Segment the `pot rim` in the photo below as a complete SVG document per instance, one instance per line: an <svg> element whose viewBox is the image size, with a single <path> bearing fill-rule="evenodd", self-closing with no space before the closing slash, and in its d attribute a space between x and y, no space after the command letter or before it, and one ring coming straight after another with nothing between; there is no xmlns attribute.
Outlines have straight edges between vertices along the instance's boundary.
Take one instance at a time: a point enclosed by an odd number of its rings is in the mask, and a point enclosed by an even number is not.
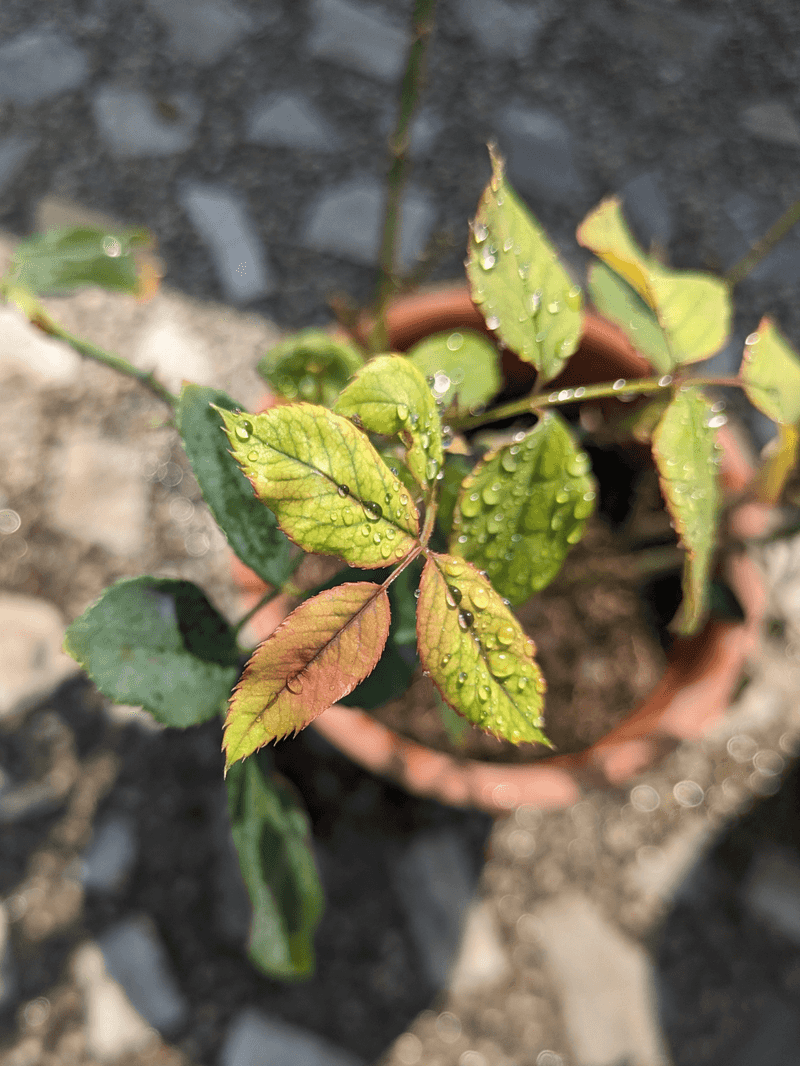
<svg viewBox="0 0 800 1066"><path fill-rule="evenodd" d="M443 753L395 733L362 710L335 705L311 723L318 733L364 768L392 780L412 792L450 805L478 808L496 815L525 804L544 809L568 806L580 800L584 788L621 787L684 739L698 737L724 715L746 658L755 647L766 604L764 580L754 561L743 553L727 559L726 576L746 613L743 624L712 620L694 637L675 638L665 673L650 693L623 721L593 745L579 753L546 757L529 764L490 763ZM445 285L396 299L388 310L387 321L393 350L404 350L426 335L458 328L474 329L492 335L463 284ZM611 361L618 377L651 376L652 370L620 329L589 310L584 315L581 349L593 356L599 372ZM722 427L717 434L724 451L720 471L722 485L731 493L741 490L754 472L729 427ZM765 530L768 508L753 503L734 516L734 531L748 536ZM609 380L607 372L596 380Z"/></svg>

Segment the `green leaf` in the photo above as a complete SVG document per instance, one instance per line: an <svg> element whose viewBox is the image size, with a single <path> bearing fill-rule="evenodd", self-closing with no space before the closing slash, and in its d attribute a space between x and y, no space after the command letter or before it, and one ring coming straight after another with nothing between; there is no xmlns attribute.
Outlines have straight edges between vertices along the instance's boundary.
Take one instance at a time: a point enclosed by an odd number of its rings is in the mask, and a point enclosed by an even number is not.
<svg viewBox="0 0 800 1066"><path fill-rule="evenodd" d="M482 197L471 230L468 250L467 271L473 300L504 345L535 366L544 382L554 379L578 346L581 333L581 293L558 261L555 250L536 221L505 179L503 159L490 148L493 176Z"/></svg>
<svg viewBox="0 0 800 1066"><path fill-rule="evenodd" d="M776 422L795 424L800 423L800 359L769 317L764 317L759 324L758 331L747 338L740 375L743 381L746 394L753 405Z"/></svg>
<svg viewBox="0 0 800 1066"><path fill-rule="evenodd" d="M330 407L353 374L364 364L362 354L354 345L344 340L333 337L324 330L308 329L292 335L268 352L257 365L258 372L279 394L290 400L298 399Z"/></svg>
<svg viewBox="0 0 800 1066"><path fill-rule="evenodd" d="M667 371L677 364L692 363L709 357L721 349L728 339L731 321L730 293L724 281L709 274L670 270L640 250L626 225L618 198L608 198L588 215L577 231L577 241L591 250L630 286L654 313L662 331L668 351L668 359L654 364L659 370ZM636 331L621 323L637 348ZM656 349L654 343L647 355L651 358Z"/></svg>
<svg viewBox="0 0 800 1066"><path fill-rule="evenodd" d="M259 415L236 414L220 409L235 458L255 489L256 496L269 505L285 533L306 551L339 556L351 564L372 569L403 558L416 545L419 528L417 513L409 494L388 469L365 435L346 419L323 408L305 404L282 405Z"/></svg>
<svg viewBox="0 0 800 1066"><path fill-rule="evenodd" d="M189 581L143 577L119 581L104 592L101 598L67 628L63 649L83 667L103 694L118 703L140 705L152 713L157 720L169 726L182 728L206 721L221 710L239 673L238 652L234 633L199 588Z"/></svg>
<svg viewBox="0 0 800 1066"><path fill-rule="evenodd" d="M249 661L231 699L225 724L224 747L227 767L270 742L298 732L366 677L376 665L385 645L390 625L389 597L383 587L362 581L340 585L303 602L257 649Z"/></svg>
<svg viewBox="0 0 800 1066"><path fill-rule="evenodd" d="M337 400L334 409L338 414L355 420L370 432L399 436L407 448L407 465L422 487L434 480L442 465L443 457L441 423L435 401L424 376L406 357L395 355L384 355L371 359Z"/></svg>
<svg viewBox="0 0 800 1066"><path fill-rule="evenodd" d="M659 373L665 374L672 369L674 364L656 315L635 290L621 277L602 262L597 262L589 268L588 285L593 302L601 314L621 327L637 350L644 356Z"/></svg>
<svg viewBox="0 0 800 1066"><path fill-rule="evenodd" d="M519 623L489 582L471 565L453 556L432 553L422 573L417 613L417 630L420 659L447 703L465 718L485 731L514 743L529 742L550 744L541 728L546 684L534 659L535 646L525 635Z"/></svg>
<svg viewBox="0 0 800 1066"><path fill-rule="evenodd" d="M553 581L571 547L581 539L587 519L595 508L596 484L589 471L588 456L579 450L564 419L553 412L546 412L530 433L488 455L463 482L450 537L450 552L464 557L487 572L496 590L516 606Z"/></svg>
<svg viewBox="0 0 800 1066"><path fill-rule="evenodd" d="M420 371L426 379L432 379L435 397L445 411L452 406L457 413L466 413L488 404L501 389L502 385L497 348L482 334L466 330L458 332L443 332L428 337L409 350L407 357Z"/></svg>
<svg viewBox="0 0 800 1066"><path fill-rule="evenodd" d="M447 454L445 457L444 476L440 484L439 501L437 513L437 524L446 537L450 535L452 529L456 504L461 490L462 483L470 472L471 468L465 457L457 454Z"/></svg>
<svg viewBox="0 0 800 1066"><path fill-rule="evenodd" d="M720 503L717 469L722 453L716 442L716 427L721 424L706 396L697 388L684 387L676 394L653 433L652 448L664 499L687 554L683 574L683 602L679 630L687 635L697 629L707 607L709 575L713 556Z"/></svg>
<svg viewBox="0 0 800 1066"><path fill-rule="evenodd" d="M281 585L293 571L290 542L279 529L274 514L255 497L253 489L229 451L219 414L211 405L231 411L239 410L240 406L225 393L208 387L188 384L182 388L176 414L177 426L205 501L236 555L265 582L274 586Z"/></svg>
<svg viewBox="0 0 800 1066"><path fill-rule="evenodd" d="M151 241L146 230L124 230L115 232L89 227L66 227L33 236L19 243L12 256L11 271L12 280L37 294L60 293L85 285L96 285L109 290L141 295L142 284L133 251Z"/></svg>
<svg viewBox="0 0 800 1066"><path fill-rule="evenodd" d="M314 971L313 935L322 915L324 900L311 848L309 820L287 783L275 773L269 753L263 752L231 768L226 781L233 839L238 853L240 866L253 909L248 949L251 960L267 975L284 979L309 977Z"/></svg>

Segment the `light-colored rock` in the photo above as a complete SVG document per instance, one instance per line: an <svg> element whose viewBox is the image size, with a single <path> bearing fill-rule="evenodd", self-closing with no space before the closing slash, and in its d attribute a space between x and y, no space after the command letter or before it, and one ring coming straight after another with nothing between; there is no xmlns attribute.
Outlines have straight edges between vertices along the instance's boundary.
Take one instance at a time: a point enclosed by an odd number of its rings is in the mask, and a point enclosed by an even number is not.
<svg viewBox="0 0 800 1066"><path fill-rule="evenodd" d="M670 836L664 845L658 848L648 847L639 851L637 861L630 868L629 875L632 886L639 892L643 892L667 901L671 899L694 863L699 860L711 836L711 829L706 817L683 814L681 821L681 829Z"/></svg>
<svg viewBox="0 0 800 1066"><path fill-rule="evenodd" d="M131 1004L123 989L108 973L102 952L96 944L86 943L77 949L72 958L72 972L84 998L87 1052L101 1061L112 1061L122 1055L138 1052L157 1039L157 1035Z"/></svg>
<svg viewBox="0 0 800 1066"><path fill-rule="evenodd" d="M110 720L116 724L124 726L133 724L146 731L157 732L167 728L163 724L156 721L151 714L140 707L118 704L109 704L106 713Z"/></svg>
<svg viewBox="0 0 800 1066"><path fill-rule="evenodd" d="M169 117L160 112L156 99L141 90L106 83L93 93L92 103L93 113L101 136L118 158L168 156L188 149L193 142L202 113L202 107L197 97L187 91L170 94L164 102L170 110Z"/></svg>
<svg viewBox="0 0 800 1066"><path fill-rule="evenodd" d="M201 182L187 182L179 190L179 199L194 227L211 252L219 280L227 299L235 303L242 303L267 295L274 290L275 284L265 251L257 234L247 206L238 194L223 186Z"/></svg>
<svg viewBox="0 0 800 1066"><path fill-rule="evenodd" d="M574 139L568 127L559 117L542 108L534 108L511 103L498 114L496 124L500 146L507 159L508 173L513 184L523 192L535 197L543 197L557 203L569 202L585 194L585 182L577 167L574 156Z"/></svg>
<svg viewBox="0 0 800 1066"><path fill-rule="evenodd" d="M474 885L468 858L458 837L447 829L418 834L395 864L395 887L408 924L409 931L429 980L434 987L441 988L446 984L462 933L463 921L473 893Z"/></svg>
<svg viewBox="0 0 800 1066"><path fill-rule="evenodd" d="M373 179L351 179L322 192L309 211L302 238L305 245L321 252L326 252L355 263L368 266L375 265L379 250L384 198L384 189L380 182ZM408 269L423 250L433 228L436 216L435 206L427 195L418 191L409 191L404 198L401 219L400 261L404 269Z"/></svg>
<svg viewBox="0 0 800 1066"><path fill-rule="evenodd" d="M147 514L147 487L140 473L140 454L131 446L109 439L76 435L54 448L50 466L53 475L50 508L51 521L56 528L120 555L133 555L141 549L145 534Z"/></svg>
<svg viewBox="0 0 800 1066"><path fill-rule="evenodd" d="M595 906L583 896L576 893L562 895L535 910L540 945L545 955L546 963L558 992L565 1025L576 1066L618 1066L623 1062L628 1066L666 1066L668 1061L657 1025L651 964L642 948L624 937L607 923Z"/></svg>
<svg viewBox="0 0 800 1066"><path fill-rule="evenodd" d="M40 599L2 592L0 598L0 716L29 708L66 678L78 671L78 665L61 650L64 633L63 620L54 606Z"/></svg>
<svg viewBox="0 0 800 1066"><path fill-rule="evenodd" d="M743 890L743 898L750 908L794 942L800 945L800 866L795 855L787 849L776 846L763 846L756 855Z"/></svg>
<svg viewBox="0 0 800 1066"><path fill-rule="evenodd" d="M359 1058L319 1037L298 1027L268 1016L253 1008L247 1008L236 1017L229 1027L219 1058L219 1066L363 1066Z"/></svg>
<svg viewBox="0 0 800 1066"><path fill-rule="evenodd" d="M71 383L78 377L81 360L80 356L65 343L47 336L31 324L16 308L0 307L0 381L6 380L12 376L21 375L34 385L45 384L55 386L60 386Z"/></svg>
<svg viewBox="0 0 800 1066"><path fill-rule="evenodd" d="M153 370L157 378L171 390L178 392L184 379L203 385L212 384L213 366L205 339L198 330L194 329L186 309L179 299L159 293L151 306L151 313L138 339L133 361L140 368Z"/></svg>
<svg viewBox="0 0 800 1066"><path fill-rule="evenodd" d="M336 151L341 146L341 138L303 93L289 91L270 94L258 100L249 112L246 127L246 139L251 142L272 146L327 152Z"/></svg>
<svg viewBox="0 0 800 1066"><path fill-rule="evenodd" d="M148 1023L164 1033L175 1032L187 1018L189 1007L172 973L164 947L152 922L144 917L131 917L106 930L98 942L107 971L122 987L134 1008Z"/></svg>
<svg viewBox="0 0 800 1066"><path fill-rule="evenodd" d="M389 83L398 79L404 68L409 40L406 28L389 19L382 8L346 0L314 0L312 11L312 28L307 43L307 50L317 58L326 59L357 72Z"/></svg>
<svg viewBox="0 0 800 1066"><path fill-rule="evenodd" d="M8 184L39 142L35 138L21 134L13 134L0 140L0 192Z"/></svg>
<svg viewBox="0 0 800 1066"><path fill-rule="evenodd" d="M48 194L36 203L34 221L34 231L41 231L68 226L81 226L106 228L112 231L125 228L125 223L105 213L64 197Z"/></svg>
<svg viewBox="0 0 800 1066"><path fill-rule="evenodd" d="M65 33L42 27L24 31L0 46L0 101L7 100L23 105L33 104L79 87L88 79L89 69L84 53L72 43Z"/></svg>
<svg viewBox="0 0 800 1066"><path fill-rule="evenodd" d="M80 879L84 888L100 891L113 891L121 885L135 862L137 851L135 824L132 818L118 813L107 818L96 827L91 844L82 857L80 867Z"/></svg>
<svg viewBox="0 0 800 1066"><path fill-rule="evenodd" d="M168 31L171 54L203 66L215 63L227 53L253 29L253 20L247 10L228 0L147 0L148 5Z"/></svg>
<svg viewBox="0 0 800 1066"><path fill-rule="evenodd" d="M740 115L740 121L743 127L757 138L774 143L795 147L800 146L800 124L787 105L780 101L764 101L752 105L743 110Z"/></svg>
<svg viewBox="0 0 800 1066"><path fill-rule="evenodd" d="M16 993L17 982L10 944L8 911L4 904L0 904L0 1008L4 1008L10 1005Z"/></svg>
<svg viewBox="0 0 800 1066"><path fill-rule="evenodd" d="M458 9L462 22L469 31L476 46L486 55L522 59L531 54L539 31L543 22L543 17L537 6L520 3L509 3L504 0L460 0Z"/></svg>
<svg viewBox="0 0 800 1066"><path fill-rule="evenodd" d="M456 996L477 991L498 984L508 976L510 969L508 957L500 936L493 908L488 901L480 901L472 905L467 914L459 954L452 971L449 984L449 992Z"/></svg>

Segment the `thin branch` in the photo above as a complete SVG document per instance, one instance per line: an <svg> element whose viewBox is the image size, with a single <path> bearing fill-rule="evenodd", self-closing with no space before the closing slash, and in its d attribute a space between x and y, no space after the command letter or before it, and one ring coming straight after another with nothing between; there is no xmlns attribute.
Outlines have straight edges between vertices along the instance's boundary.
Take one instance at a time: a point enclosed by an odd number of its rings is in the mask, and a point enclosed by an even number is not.
<svg viewBox="0 0 800 1066"><path fill-rule="evenodd" d="M796 200L773 225L762 238L753 245L749 252L724 275L724 279L731 288L739 284L771 251L775 246L794 226L800 219L800 200Z"/></svg>

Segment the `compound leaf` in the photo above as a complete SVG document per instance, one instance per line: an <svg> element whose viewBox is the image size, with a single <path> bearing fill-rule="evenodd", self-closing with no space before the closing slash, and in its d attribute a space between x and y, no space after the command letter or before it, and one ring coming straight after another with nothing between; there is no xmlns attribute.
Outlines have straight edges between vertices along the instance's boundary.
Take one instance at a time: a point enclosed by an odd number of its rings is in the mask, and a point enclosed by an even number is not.
<svg viewBox="0 0 800 1066"><path fill-rule="evenodd" d="M311 848L309 819L288 784L274 771L270 754L265 751L231 768L226 780L232 835L253 910L248 947L249 956L255 965L269 976L285 979L309 977L314 971L313 935L322 915L324 900Z"/></svg>
<svg viewBox="0 0 800 1066"><path fill-rule="evenodd" d="M742 366L740 372L746 394L753 404L770 418L777 422L795 424L800 423L800 359L769 318L764 316L756 333L747 338Z"/></svg>
<svg viewBox="0 0 800 1066"><path fill-rule="evenodd" d="M274 514L256 498L252 487L229 451L218 413L211 405L231 411L239 410L240 406L225 393L208 387L189 384L182 388L176 412L177 426L205 501L239 559L270 585L279 585L287 579L292 571L289 541L279 529Z"/></svg>
<svg viewBox="0 0 800 1066"><path fill-rule="evenodd" d="M141 705L165 725L182 728L206 721L221 710L238 675L238 652L234 633L199 588L189 581L141 577L119 581L106 590L99 600L67 628L64 645L65 651L81 664L103 694L120 704Z"/></svg>
<svg viewBox="0 0 800 1066"><path fill-rule="evenodd" d="M138 295L151 294L152 277L144 261L138 262L133 251L152 243L146 230L136 229L113 232L91 227L65 227L32 236L16 245L11 262L11 277L14 282L37 294L60 293L85 285L96 285L108 290Z"/></svg>
<svg viewBox="0 0 800 1066"><path fill-rule="evenodd" d="M554 249L538 224L506 180L503 159L490 147L493 175L483 194L471 229L468 249L467 270L473 301L502 342L539 371L543 382L554 378L578 346L581 333L581 289L575 286L558 260Z"/></svg>
<svg viewBox="0 0 800 1066"><path fill-rule="evenodd" d="M572 545L581 539L587 519L595 507L596 486L586 454L578 449L564 420L553 412L546 412L530 433L488 455L463 482L455 512L449 543L450 551L486 570L496 590L516 606L553 581Z"/></svg>
<svg viewBox="0 0 800 1066"><path fill-rule="evenodd" d="M680 633L689 634L696 630L707 608L709 578L718 521L720 498L716 472L721 456L715 432L722 416L716 416L708 399L699 388L685 388L677 392L652 435L652 449L660 480L661 490L683 546L687 552L682 581L684 598L680 622Z"/></svg>
<svg viewBox="0 0 800 1066"><path fill-rule="evenodd" d="M483 730L513 743L528 742L550 744L542 730L542 714L546 684L534 659L535 646L525 635L519 623L489 582L471 565L456 557L432 553L423 571L417 610L417 633L420 658L447 703L461 715Z"/></svg>
<svg viewBox="0 0 800 1066"><path fill-rule="evenodd" d="M306 551L337 556L354 565L373 569L403 558L415 546L419 527L417 512L407 491L389 470L365 435L346 419L313 404L280 405L260 415L244 415L219 409L236 459L253 486L258 498L268 504L288 536Z"/></svg>
<svg viewBox="0 0 800 1066"><path fill-rule="evenodd" d="M725 282L709 274L671 270L644 254L633 239L622 214L620 199L613 197L605 200L587 216L576 232L578 241L591 250L630 286L655 315L668 349L668 359L653 365L660 370L670 370L674 365L690 363L707 358L717 352L725 343L730 333L731 313L730 293ZM628 334L633 344L638 347L637 329L630 330L630 321L640 326L642 319L634 318L627 323L615 318ZM653 343L648 358L656 350Z"/></svg>
<svg viewBox="0 0 800 1066"><path fill-rule="evenodd" d="M350 691L372 671L381 655L389 632L390 611L387 593L381 586L366 582L341 584L301 603L256 650L246 666L243 675L232 696L226 721L223 747L226 755L226 768L272 741L297 732Z"/></svg>
<svg viewBox="0 0 800 1066"><path fill-rule="evenodd" d="M358 421L367 431L393 436L400 436L407 449L407 465L422 487L434 479L441 468L443 460L441 423L435 401L423 374L406 357L395 355L380 355L363 367L337 400L334 410L339 414Z"/></svg>
<svg viewBox="0 0 800 1066"><path fill-rule="evenodd" d="M445 411L452 406L459 413L465 413L488 404L502 387L502 379L498 365L498 349L482 334L465 330L458 332L443 332L428 337L409 350L407 357L421 372L426 379L431 380L435 398Z"/></svg>
<svg viewBox="0 0 800 1066"><path fill-rule="evenodd" d="M353 374L364 364L359 350L351 343L331 336L328 332L318 329L307 329L291 336L267 352L257 366L259 374L281 395L290 400L302 400L330 407Z"/></svg>

